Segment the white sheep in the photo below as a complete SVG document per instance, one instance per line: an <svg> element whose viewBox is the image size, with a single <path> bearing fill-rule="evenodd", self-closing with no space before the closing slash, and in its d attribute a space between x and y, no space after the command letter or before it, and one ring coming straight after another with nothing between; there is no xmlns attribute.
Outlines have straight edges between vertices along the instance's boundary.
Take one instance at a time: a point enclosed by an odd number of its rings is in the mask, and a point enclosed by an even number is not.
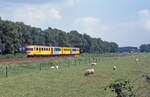
<svg viewBox="0 0 150 97"><path fill-rule="evenodd" d="M59 67L57 66L55 66L55 67L57 71Z"/></svg>
<svg viewBox="0 0 150 97"><path fill-rule="evenodd" d="M50 69L54 69L56 67L52 66L51 65Z"/></svg>
<svg viewBox="0 0 150 97"><path fill-rule="evenodd" d="M116 70L118 68L115 66L113 66L113 70Z"/></svg>
<svg viewBox="0 0 150 97"><path fill-rule="evenodd" d="M140 61L138 60L140 59L136 58L136 62Z"/></svg>
<svg viewBox="0 0 150 97"><path fill-rule="evenodd" d="M91 75L89 74L94 74L95 73L94 69L87 69L84 74L86 76Z"/></svg>
<svg viewBox="0 0 150 97"><path fill-rule="evenodd" d="M96 63L91 63L92 66L96 66Z"/></svg>

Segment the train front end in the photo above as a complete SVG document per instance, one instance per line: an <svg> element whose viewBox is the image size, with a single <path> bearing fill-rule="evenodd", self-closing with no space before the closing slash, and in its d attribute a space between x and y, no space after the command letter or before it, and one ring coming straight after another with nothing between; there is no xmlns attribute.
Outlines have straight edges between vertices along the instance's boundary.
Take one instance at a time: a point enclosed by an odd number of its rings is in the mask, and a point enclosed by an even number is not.
<svg viewBox="0 0 150 97"><path fill-rule="evenodd" d="M34 47L32 46L26 46L25 49L25 53L27 56L28 57L34 56Z"/></svg>

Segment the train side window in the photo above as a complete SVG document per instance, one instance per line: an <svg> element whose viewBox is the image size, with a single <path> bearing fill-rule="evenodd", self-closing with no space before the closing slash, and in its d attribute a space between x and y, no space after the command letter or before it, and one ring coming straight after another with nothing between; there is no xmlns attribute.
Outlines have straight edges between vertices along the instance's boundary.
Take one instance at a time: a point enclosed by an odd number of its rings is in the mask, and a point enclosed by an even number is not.
<svg viewBox="0 0 150 97"><path fill-rule="evenodd" d="M38 51L38 48L35 49Z"/></svg>
<svg viewBox="0 0 150 97"><path fill-rule="evenodd" d="M54 48L54 52L55 51L58 49Z"/></svg>
<svg viewBox="0 0 150 97"><path fill-rule="evenodd" d="M49 50L50 52L50 47Z"/></svg>

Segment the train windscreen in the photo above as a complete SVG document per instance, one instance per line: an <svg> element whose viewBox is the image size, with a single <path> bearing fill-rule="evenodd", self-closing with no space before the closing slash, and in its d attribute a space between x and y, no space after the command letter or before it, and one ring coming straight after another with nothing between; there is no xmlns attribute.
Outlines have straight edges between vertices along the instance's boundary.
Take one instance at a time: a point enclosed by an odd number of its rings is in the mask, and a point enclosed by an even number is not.
<svg viewBox="0 0 150 97"><path fill-rule="evenodd" d="M26 51L33 51L33 48L26 48Z"/></svg>

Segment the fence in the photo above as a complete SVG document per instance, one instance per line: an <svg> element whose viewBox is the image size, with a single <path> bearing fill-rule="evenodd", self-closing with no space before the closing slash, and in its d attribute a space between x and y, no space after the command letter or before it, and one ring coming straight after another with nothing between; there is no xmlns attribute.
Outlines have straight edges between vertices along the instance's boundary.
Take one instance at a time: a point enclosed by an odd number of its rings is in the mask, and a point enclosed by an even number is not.
<svg viewBox="0 0 150 97"><path fill-rule="evenodd" d="M0 64L0 77L8 77L12 75L21 74L26 72L30 72L36 70L42 71L43 70L48 70L51 66L55 66L57 65L64 68L64 67L67 68L65 67L69 68L71 66L76 66L86 64L91 64L91 62L96 62L102 60L100 59L102 58L97 55L86 56L88 55L84 56L85 57L81 56L77 56L73 58L59 59L53 60L46 62L39 62L29 63L27 62L15 64Z"/></svg>

